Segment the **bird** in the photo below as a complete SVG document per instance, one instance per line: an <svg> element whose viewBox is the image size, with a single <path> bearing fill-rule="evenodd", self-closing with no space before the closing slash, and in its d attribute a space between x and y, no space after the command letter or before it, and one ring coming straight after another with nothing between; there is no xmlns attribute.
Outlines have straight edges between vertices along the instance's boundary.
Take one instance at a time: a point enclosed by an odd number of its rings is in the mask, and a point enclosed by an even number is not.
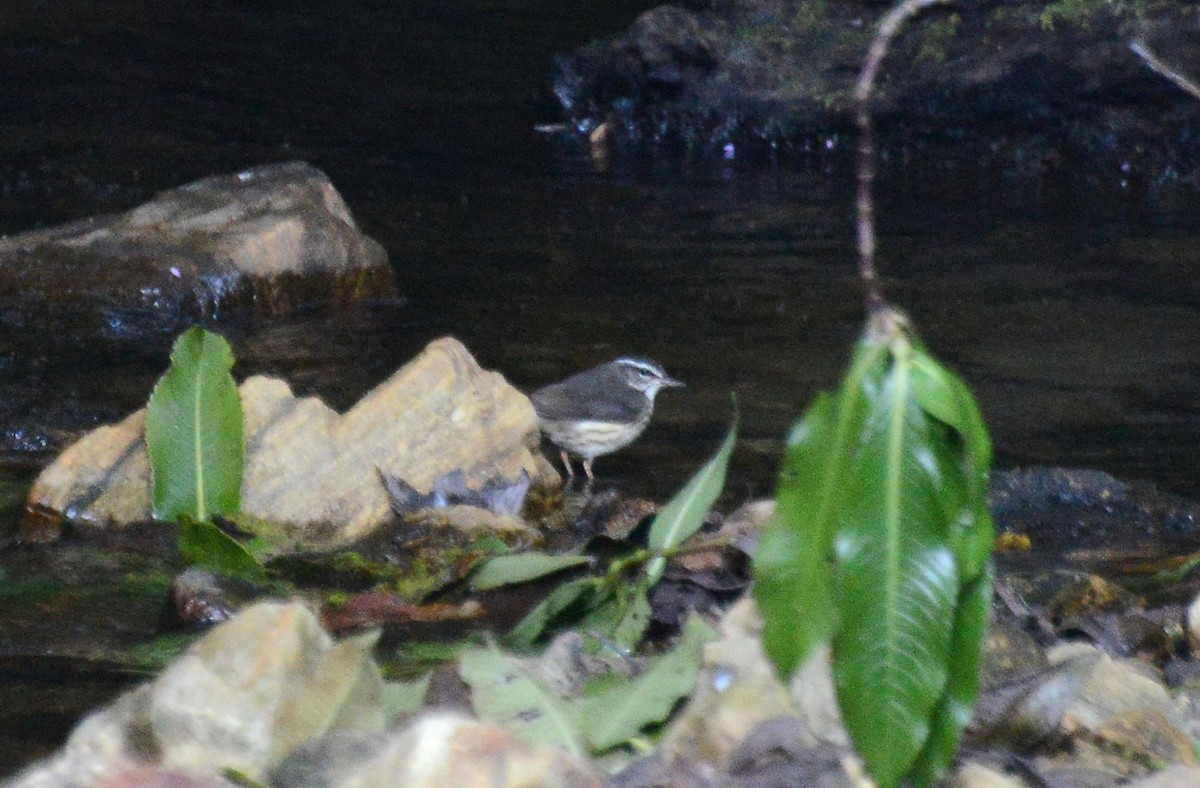
<svg viewBox="0 0 1200 788"><path fill-rule="evenodd" d="M643 357L623 356L539 389L530 395L543 435L559 449L569 479L575 476L569 456L579 457L588 480L594 479L592 464L597 457L617 451L635 440L644 430L652 415L655 397L661 388L684 386L682 382L669 377L659 362Z"/></svg>

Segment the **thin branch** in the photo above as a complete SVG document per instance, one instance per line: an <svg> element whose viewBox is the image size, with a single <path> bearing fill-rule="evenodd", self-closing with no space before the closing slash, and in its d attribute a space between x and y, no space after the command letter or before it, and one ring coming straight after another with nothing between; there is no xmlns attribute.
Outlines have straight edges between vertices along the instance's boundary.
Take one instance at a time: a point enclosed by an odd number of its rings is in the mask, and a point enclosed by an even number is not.
<svg viewBox="0 0 1200 788"><path fill-rule="evenodd" d="M1144 61L1149 68L1195 98L1200 99L1200 87L1183 75L1160 60L1148 47L1144 42L1135 40L1129 43L1129 48L1140 58Z"/></svg>
<svg viewBox="0 0 1200 788"><path fill-rule="evenodd" d="M875 175L874 161L875 149L869 104L878 71L892 40L898 31L909 18L934 5L949 4L953 0L905 0L892 8L881 21L870 47L856 87L857 122L859 137L857 168L857 230L860 277L864 285L868 312L872 313L885 306L875 266L875 249L876 245L872 188Z"/></svg>

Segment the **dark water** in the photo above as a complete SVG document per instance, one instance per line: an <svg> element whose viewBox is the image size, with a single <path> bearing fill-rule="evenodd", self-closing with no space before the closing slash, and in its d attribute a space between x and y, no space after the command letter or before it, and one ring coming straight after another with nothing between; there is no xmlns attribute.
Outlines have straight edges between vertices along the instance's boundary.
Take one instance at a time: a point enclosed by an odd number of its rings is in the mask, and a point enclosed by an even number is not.
<svg viewBox="0 0 1200 788"><path fill-rule="evenodd" d="M730 391L739 392L744 436L732 479L735 498L768 492L783 432L818 387L832 383L863 318L852 275L850 174L840 153L806 161L697 163L650 155L600 174L584 156L564 152L532 128L555 117L544 83L552 53L627 24L646 3L611 3L579 8L546 2L391 2L257 4L43 3L27 0L0 30L0 66L9 77L0 124L0 231L11 232L134 205L161 187L266 161L303 157L327 171L366 230L387 246L407 299L404 306L231 330L244 374L272 370L344 407L435 337L450 332L519 386L534 386L620 353L656 356L690 387L663 395L653 427L638 445L598 464L604 475L635 492L661 497L674 488L715 444L730 416ZM1137 173L1094 171L1085 160L1053 170L1002 171L928 156L905 167L886 163L880 187L881 260L892 297L911 311L928 343L965 375L980 397L1003 464L1089 465L1200 495L1192 446L1200 435L1200 411L1191 392L1200 375L1196 202L1191 186L1143 182ZM0 427L52 447L75 431L141 405L164 359L61 359L35 347L0 356L5 393Z"/></svg>
<svg viewBox="0 0 1200 788"><path fill-rule="evenodd" d="M25 0L0 21L0 69L6 76L0 112L0 233L131 207L162 187L269 161L303 158L327 171L366 231L387 246L407 300L403 306L230 329L240 359L238 374L272 371L345 407L438 335L457 334L484 364L528 388L625 352L655 356L690 386L663 394L654 424L638 445L597 463L601 475L631 492L664 498L714 449L731 416L730 392L738 393L744 431L731 475L730 503L769 492L784 430L817 389L833 383L863 318L853 274L851 177L840 152L802 161L697 163L654 154L598 173L586 156L563 152L532 127L556 119L543 87L551 55L625 25L648 3L443 2L439 0L261 3ZM1003 465L1081 465L1154 481L1183 494L1200 495L1195 447L1200 441L1200 230L1192 187L1071 163L1050 175L926 157L906 167L886 164L880 186L881 264L891 297L910 310L929 345L962 372L981 399ZM46 445L140 406L166 359L61 357L50 338L31 337L21 349L0 348L0 427L11 444Z"/></svg>

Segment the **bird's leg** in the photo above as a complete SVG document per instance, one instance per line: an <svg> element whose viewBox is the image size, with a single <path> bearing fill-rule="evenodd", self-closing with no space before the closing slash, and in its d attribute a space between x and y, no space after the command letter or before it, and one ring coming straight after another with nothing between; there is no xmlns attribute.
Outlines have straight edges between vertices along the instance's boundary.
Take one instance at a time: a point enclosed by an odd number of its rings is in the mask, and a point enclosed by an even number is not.
<svg viewBox="0 0 1200 788"><path fill-rule="evenodd" d="M568 479L574 479L574 474L573 469L571 465L569 455L567 451L563 450L561 453L561 457L566 470Z"/></svg>
<svg viewBox="0 0 1200 788"><path fill-rule="evenodd" d="M582 463L583 469L589 482L594 480L594 475L592 469L592 460L585 458Z"/></svg>

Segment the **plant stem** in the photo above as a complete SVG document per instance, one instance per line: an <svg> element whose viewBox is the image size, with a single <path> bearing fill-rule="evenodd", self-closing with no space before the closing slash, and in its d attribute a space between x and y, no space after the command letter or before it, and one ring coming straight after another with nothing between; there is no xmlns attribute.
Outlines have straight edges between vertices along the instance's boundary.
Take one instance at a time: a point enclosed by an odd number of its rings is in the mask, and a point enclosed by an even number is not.
<svg viewBox="0 0 1200 788"><path fill-rule="evenodd" d="M1162 61L1154 54L1143 41L1131 41L1129 47L1134 53L1145 62L1148 67L1195 98L1200 99L1200 86L1183 75L1179 72Z"/></svg>
<svg viewBox="0 0 1200 788"><path fill-rule="evenodd" d="M632 567L646 564L657 558L670 559L685 555L730 547L732 543L730 538L722 536L702 540L692 543L669 548L657 549L638 549L624 556L619 557L610 562L604 575L604 582L611 583L618 582L623 574Z"/></svg>
<svg viewBox="0 0 1200 788"><path fill-rule="evenodd" d="M875 146L869 105L878 71L894 36L909 18L934 5L949 4L953 0L905 0L892 8L880 22L857 83L855 94L857 110L856 115L859 137L857 165L857 231L860 277L864 287L868 315L883 308L885 304L875 265L875 252L876 244L872 188L875 177Z"/></svg>

